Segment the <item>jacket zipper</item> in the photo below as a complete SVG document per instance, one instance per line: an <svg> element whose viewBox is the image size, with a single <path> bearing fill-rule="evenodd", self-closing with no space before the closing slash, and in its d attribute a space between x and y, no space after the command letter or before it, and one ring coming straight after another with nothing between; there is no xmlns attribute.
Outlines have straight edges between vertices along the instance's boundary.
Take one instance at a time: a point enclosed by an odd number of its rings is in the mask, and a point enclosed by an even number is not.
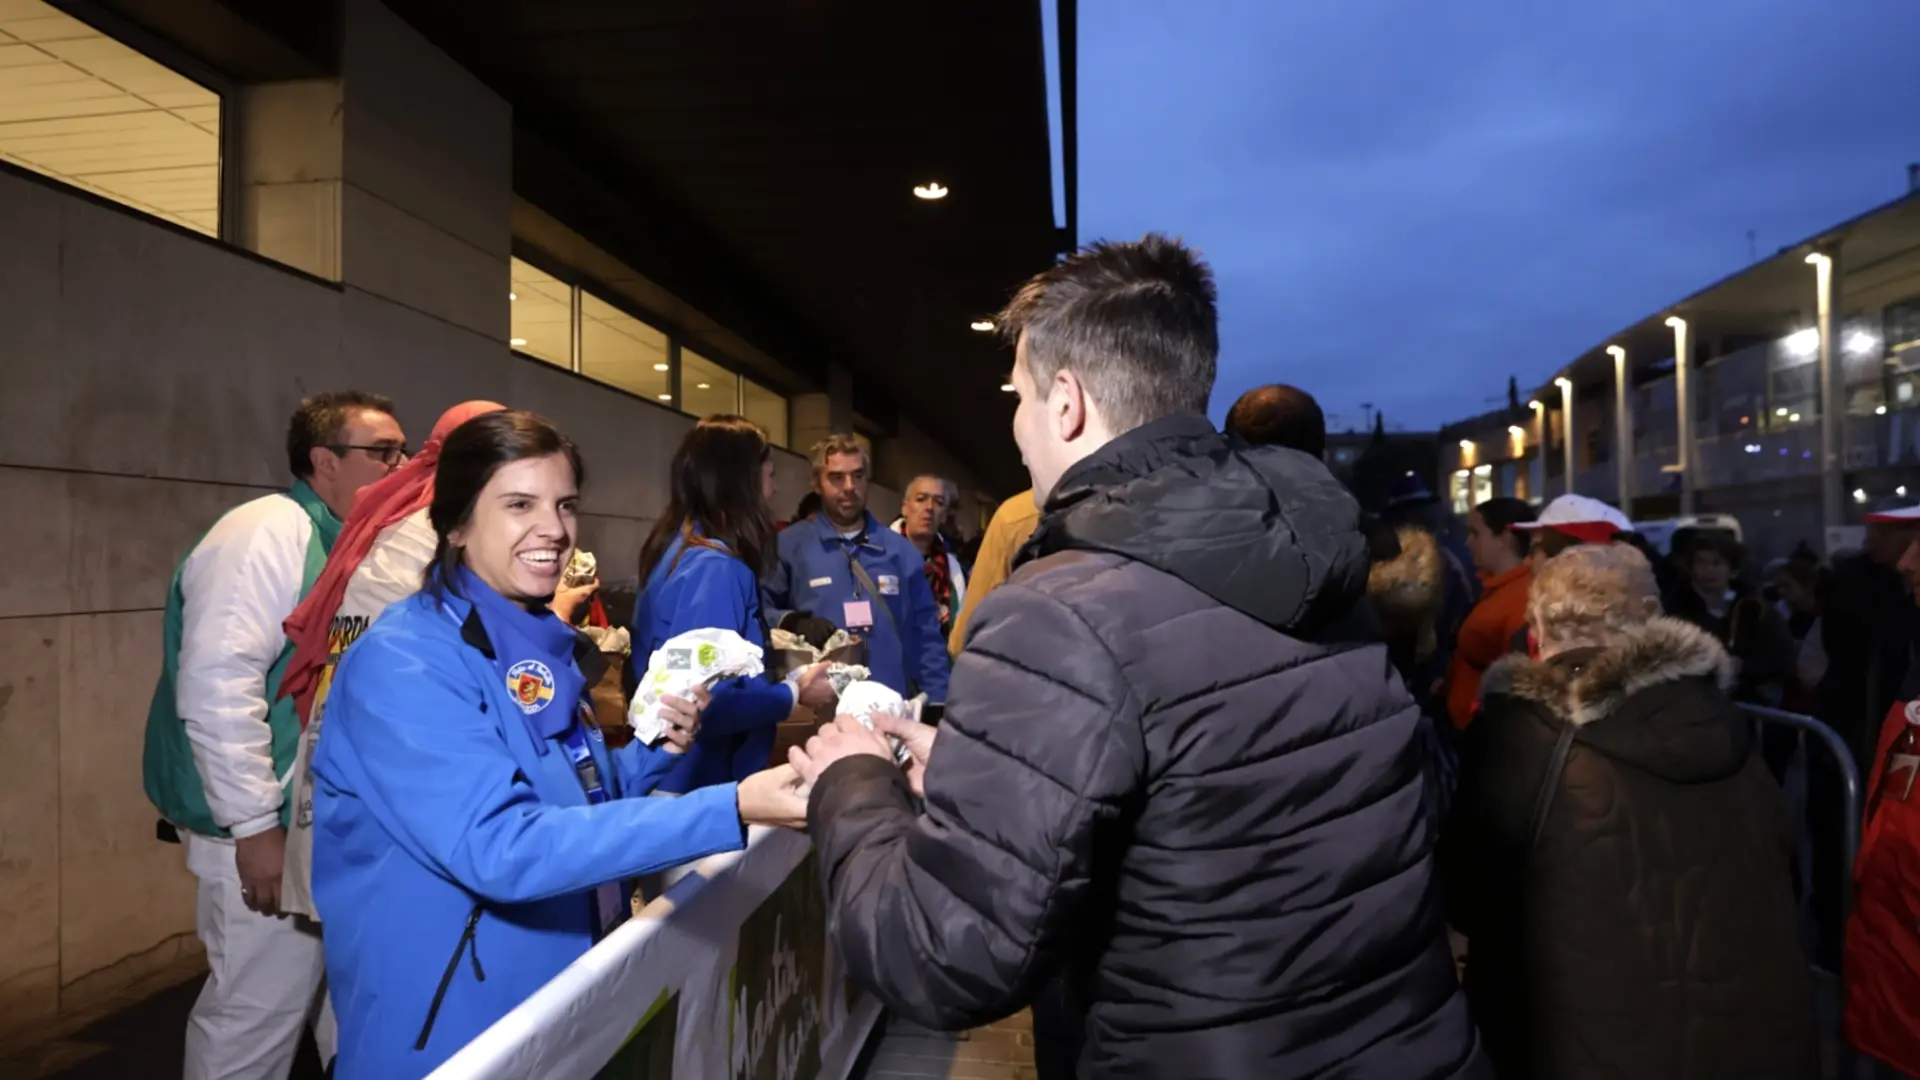
<svg viewBox="0 0 1920 1080"><path fill-rule="evenodd" d="M426 1049L439 1012L458 968L463 951L468 955L477 981L484 982L486 978L477 953L475 934L482 912L481 905L476 903L471 911L462 934L440 980L415 1046L415 1051L422 1051Z"/></svg>

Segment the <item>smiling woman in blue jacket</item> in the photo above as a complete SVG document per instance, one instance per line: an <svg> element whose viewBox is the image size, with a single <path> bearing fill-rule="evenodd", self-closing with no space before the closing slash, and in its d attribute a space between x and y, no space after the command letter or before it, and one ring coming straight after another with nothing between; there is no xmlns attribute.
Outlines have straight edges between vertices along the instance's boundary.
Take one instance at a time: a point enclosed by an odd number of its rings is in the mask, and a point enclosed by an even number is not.
<svg viewBox="0 0 1920 1080"><path fill-rule="evenodd" d="M719 785L678 800L641 799L692 741L701 717L696 703L673 701L669 745L656 751L638 743L610 752L583 704L585 682L575 663L577 636L547 608L574 547L581 461L573 444L546 421L525 412L500 412L470 420L446 437L429 511L439 544L422 593L394 605L347 651L334 676L325 727L310 768L316 779L313 893L326 922L326 964L340 1031L338 1079L423 1077L578 957L629 911L625 879L744 845L746 823L783 824L782 775L771 771L743 785Z"/></svg>
<svg viewBox="0 0 1920 1080"><path fill-rule="evenodd" d="M642 678L650 656L672 637L694 629L730 629L755 646L766 648L767 631L760 604L760 577L772 565L777 541L770 504L776 494L770 445L762 428L739 416L717 415L700 421L684 438L670 464L670 502L642 547L639 573L644 586L636 602L632 627L634 678ZM715 686L692 749L660 780L659 791L678 794L745 778L767 767L778 726L798 704L817 709L830 709L837 701L821 665L784 684L761 677L734 679Z"/></svg>

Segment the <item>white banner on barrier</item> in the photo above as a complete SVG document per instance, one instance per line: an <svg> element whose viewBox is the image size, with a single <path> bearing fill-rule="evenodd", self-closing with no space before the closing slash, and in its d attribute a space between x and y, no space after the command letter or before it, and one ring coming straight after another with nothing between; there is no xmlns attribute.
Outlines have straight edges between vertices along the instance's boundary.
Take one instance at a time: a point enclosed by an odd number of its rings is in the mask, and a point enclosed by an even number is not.
<svg viewBox="0 0 1920 1080"><path fill-rule="evenodd" d="M596 1077L625 1080L844 1080L879 1013L878 1003L847 984L827 939L823 898L813 851L804 836L756 827L746 851L704 859L656 900L435 1071L431 1080L589 1080Z"/></svg>

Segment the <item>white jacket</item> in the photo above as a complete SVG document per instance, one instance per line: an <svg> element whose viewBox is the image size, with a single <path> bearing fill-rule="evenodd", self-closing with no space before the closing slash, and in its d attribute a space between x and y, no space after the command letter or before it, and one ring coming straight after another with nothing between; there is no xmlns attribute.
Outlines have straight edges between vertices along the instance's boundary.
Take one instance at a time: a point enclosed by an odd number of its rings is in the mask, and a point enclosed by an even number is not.
<svg viewBox="0 0 1920 1080"><path fill-rule="evenodd" d="M181 571L182 620L175 707L184 724L213 820L240 839L277 827L285 792L272 764L266 681L286 645L283 623L299 602L313 523L301 506L285 494L273 494L245 503L224 515L189 555Z"/></svg>

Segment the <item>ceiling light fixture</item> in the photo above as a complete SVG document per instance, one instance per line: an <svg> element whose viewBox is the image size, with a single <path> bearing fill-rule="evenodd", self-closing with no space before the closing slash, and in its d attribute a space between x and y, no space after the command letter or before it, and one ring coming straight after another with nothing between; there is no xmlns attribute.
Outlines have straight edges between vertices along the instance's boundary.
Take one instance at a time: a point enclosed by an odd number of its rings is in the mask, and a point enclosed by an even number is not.
<svg viewBox="0 0 1920 1080"><path fill-rule="evenodd" d="M711 389L711 384L703 382L696 384L696 388L700 390L707 390Z"/></svg>
<svg viewBox="0 0 1920 1080"><path fill-rule="evenodd" d="M653 365L653 370L657 372L665 372L669 370L669 365L665 363L657 363Z"/></svg>
<svg viewBox="0 0 1920 1080"><path fill-rule="evenodd" d="M657 394L657 399L661 401L671 401L671 394L665 393Z"/></svg>
<svg viewBox="0 0 1920 1080"><path fill-rule="evenodd" d="M509 296L509 301L517 301L517 293L510 291Z"/></svg>
<svg viewBox="0 0 1920 1080"><path fill-rule="evenodd" d="M995 328L995 324L992 320L986 319L976 319L970 323L970 328L975 331L980 332L992 332Z"/></svg>
<svg viewBox="0 0 1920 1080"><path fill-rule="evenodd" d="M949 194L950 189L935 181L913 187L913 193L917 198L928 201L935 201L943 199Z"/></svg>
<svg viewBox="0 0 1920 1080"><path fill-rule="evenodd" d="M526 338L516 338L518 337L510 339L510 346L517 348L526 346L528 342Z"/></svg>
<svg viewBox="0 0 1920 1080"><path fill-rule="evenodd" d="M1011 393L1015 392L1015 387L1012 383L1001 384L1000 390L1004 392Z"/></svg>

